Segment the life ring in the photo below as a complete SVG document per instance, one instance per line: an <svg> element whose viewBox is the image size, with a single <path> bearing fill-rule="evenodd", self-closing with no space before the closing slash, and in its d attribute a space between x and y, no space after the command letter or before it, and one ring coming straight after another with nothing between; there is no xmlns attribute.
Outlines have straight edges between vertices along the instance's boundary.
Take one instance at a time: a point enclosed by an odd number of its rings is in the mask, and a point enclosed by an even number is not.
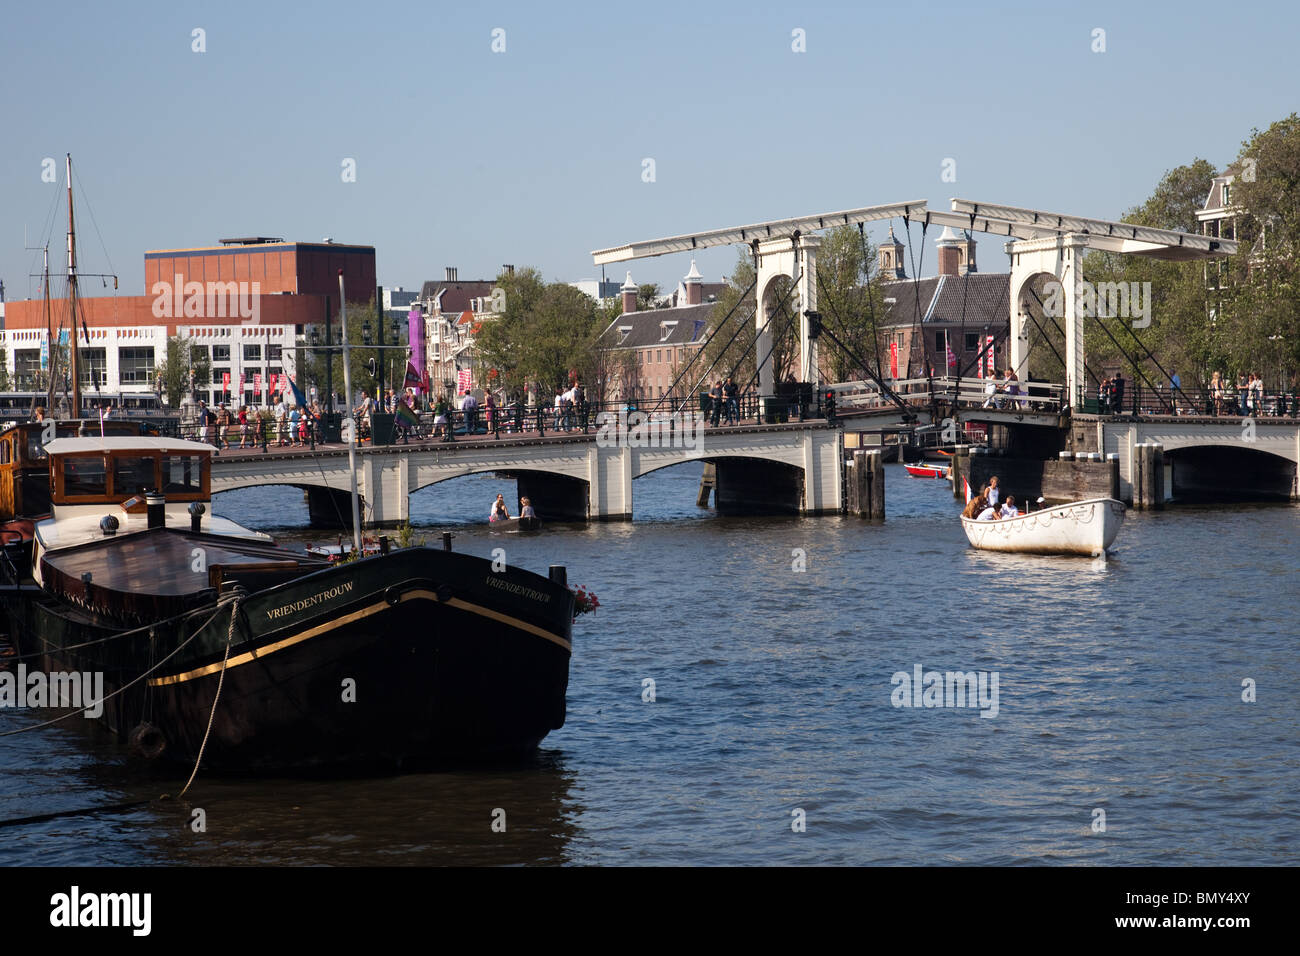
<svg viewBox="0 0 1300 956"><path fill-rule="evenodd" d="M149 722L141 722L131 732L128 739L129 750L138 756L151 761L157 759L166 750L166 739L159 728Z"/></svg>

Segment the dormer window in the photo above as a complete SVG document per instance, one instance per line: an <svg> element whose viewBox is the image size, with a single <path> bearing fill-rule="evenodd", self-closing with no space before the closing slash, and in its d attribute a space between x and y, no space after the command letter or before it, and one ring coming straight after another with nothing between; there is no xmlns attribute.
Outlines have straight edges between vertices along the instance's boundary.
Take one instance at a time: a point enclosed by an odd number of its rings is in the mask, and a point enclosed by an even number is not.
<svg viewBox="0 0 1300 956"><path fill-rule="evenodd" d="M665 320L660 322L661 337L659 341L664 342L668 340L678 323L676 320L670 321Z"/></svg>
<svg viewBox="0 0 1300 956"><path fill-rule="evenodd" d="M1231 185L1225 182L1222 187L1222 206L1226 207L1231 205Z"/></svg>
<svg viewBox="0 0 1300 956"><path fill-rule="evenodd" d="M619 326L617 330L619 334L618 344L621 345L626 339L634 327L630 326Z"/></svg>

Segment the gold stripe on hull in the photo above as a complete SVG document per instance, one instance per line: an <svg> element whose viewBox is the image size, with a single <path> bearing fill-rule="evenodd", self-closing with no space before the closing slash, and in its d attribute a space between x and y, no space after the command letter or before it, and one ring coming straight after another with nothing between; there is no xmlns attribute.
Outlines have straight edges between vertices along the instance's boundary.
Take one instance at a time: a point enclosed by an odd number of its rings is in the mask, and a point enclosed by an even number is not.
<svg viewBox="0 0 1300 956"><path fill-rule="evenodd" d="M369 606L278 641L263 646L255 650L232 656L225 666L229 669L249 663L256 659L290 647L319 635L373 615L392 606L385 599ZM457 598L442 602L452 607L492 619L543 638L571 653L571 643L545 629L521 620ZM223 663L217 662L183 673L150 679L149 686L166 686L209 675L221 671ZM415 589L402 594L399 603L418 598L438 600L436 593L427 589Z"/></svg>

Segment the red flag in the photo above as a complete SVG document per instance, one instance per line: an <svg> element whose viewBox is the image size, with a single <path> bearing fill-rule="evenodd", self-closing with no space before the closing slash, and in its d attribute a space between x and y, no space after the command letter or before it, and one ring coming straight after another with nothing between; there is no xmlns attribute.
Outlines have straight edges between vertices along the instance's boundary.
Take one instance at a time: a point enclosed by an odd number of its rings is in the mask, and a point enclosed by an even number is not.
<svg viewBox="0 0 1300 956"><path fill-rule="evenodd" d="M423 383L420 376L413 363L408 359L403 387L419 390L423 390Z"/></svg>
<svg viewBox="0 0 1300 956"><path fill-rule="evenodd" d="M262 377L261 373L256 373L253 375L254 389L254 394L256 398L260 400L262 395Z"/></svg>
<svg viewBox="0 0 1300 956"><path fill-rule="evenodd" d="M891 378L898 378L898 354L899 350L897 342L890 342L890 374Z"/></svg>

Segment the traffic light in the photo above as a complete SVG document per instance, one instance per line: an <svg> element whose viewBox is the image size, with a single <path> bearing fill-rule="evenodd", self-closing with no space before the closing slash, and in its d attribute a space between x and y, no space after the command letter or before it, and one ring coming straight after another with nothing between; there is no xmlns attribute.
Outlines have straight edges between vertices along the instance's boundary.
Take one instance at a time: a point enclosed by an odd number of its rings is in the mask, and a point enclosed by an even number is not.
<svg viewBox="0 0 1300 956"><path fill-rule="evenodd" d="M377 378L377 366L376 359L372 357L368 360L367 364L369 373L372 378Z"/></svg>
<svg viewBox="0 0 1300 956"><path fill-rule="evenodd" d="M825 391L824 402L825 415L828 422L835 422L836 414L836 393L832 388Z"/></svg>

